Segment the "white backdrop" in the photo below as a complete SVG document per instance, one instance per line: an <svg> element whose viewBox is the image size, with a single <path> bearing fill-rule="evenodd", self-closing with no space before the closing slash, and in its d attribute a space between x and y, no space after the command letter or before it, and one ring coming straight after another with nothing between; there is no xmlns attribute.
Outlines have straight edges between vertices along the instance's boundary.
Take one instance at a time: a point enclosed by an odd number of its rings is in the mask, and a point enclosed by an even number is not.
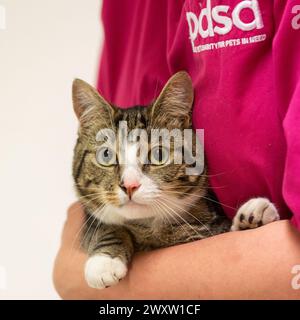
<svg viewBox="0 0 300 320"><path fill-rule="evenodd" d="M52 299L58 298L53 287L51 277L53 261L59 244L60 234L67 207L75 200L71 178L71 165L72 151L76 136L77 122L72 110L71 97L71 85L73 78L78 77L95 84L102 37L100 18L100 0L25 0L0 0L0 7L5 8L6 22L6 29L0 29L0 201L0 299Z"/></svg>

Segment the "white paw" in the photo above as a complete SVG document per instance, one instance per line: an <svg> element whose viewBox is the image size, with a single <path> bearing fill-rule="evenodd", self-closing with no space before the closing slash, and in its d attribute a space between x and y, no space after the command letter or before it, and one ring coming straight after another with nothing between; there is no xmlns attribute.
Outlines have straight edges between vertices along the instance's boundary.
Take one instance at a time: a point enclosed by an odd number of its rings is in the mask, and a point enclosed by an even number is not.
<svg viewBox="0 0 300 320"><path fill-rule="evenodd" d="M264 198L253 198L248 201L241 206L234 217L233 222L231 227L231 231L241 230L248 229L256 228L280 219L278 212L275 206L268 199Z"/></svg>
<svg viewBox="0 0 300 320"><path fill-rule="evenodd" d="M125 263L121 259L117 257L113 258L111 256L102 254L98 254L90 257L87 261L85 265L85 278L89 286L93 288L102 289L116 284L123 278L124 278L127 272L127 267Z"/></svg>

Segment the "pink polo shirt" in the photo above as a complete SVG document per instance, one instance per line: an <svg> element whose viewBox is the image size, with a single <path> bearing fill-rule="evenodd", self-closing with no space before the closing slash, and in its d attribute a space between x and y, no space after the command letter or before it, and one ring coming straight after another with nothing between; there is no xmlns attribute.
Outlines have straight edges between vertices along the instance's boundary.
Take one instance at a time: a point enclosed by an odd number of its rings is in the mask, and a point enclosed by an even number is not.
<svg viewBox="0 0 300 320"><path fill-rule="evenodd" d="M290 0L156 0L104 0L102 15L105 33L105 40L99 73L98 88L108 101L122 107L147 104L154 99L170 76L180 70L187 70L192 78L195 90L193 121L195 127L205 130L205 150L209 168L210 182L227 215L231 218L240 204L252 197L262 196L271 199L276 204L282 218L293 218L294 224L300 228L300 1Z"/></svg>

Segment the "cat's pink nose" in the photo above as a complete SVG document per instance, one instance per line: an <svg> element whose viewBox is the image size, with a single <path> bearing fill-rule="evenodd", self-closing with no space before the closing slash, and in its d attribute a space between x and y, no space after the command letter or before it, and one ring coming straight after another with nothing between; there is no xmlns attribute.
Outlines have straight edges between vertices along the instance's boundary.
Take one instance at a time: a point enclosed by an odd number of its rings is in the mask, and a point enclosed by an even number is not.
<svg viewBox="0 0 300 320"><path fill-rule="evenodd" d="M128 195L129 199L131 199L134 192L139 188L141 184L137 181L126 181L120 184L120 188Z"/></svg>

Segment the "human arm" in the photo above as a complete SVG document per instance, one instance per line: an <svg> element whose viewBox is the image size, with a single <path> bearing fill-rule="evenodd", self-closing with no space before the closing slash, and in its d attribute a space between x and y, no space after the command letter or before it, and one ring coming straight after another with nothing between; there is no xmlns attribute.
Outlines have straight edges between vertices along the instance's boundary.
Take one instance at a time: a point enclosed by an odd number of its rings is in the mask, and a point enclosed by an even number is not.
<svg viewBox="0 0 300 320"><path fill-rule="evenodd" d="M300 233L286 220L275 222L257 229L224 234L191 243L135 255L128 274L117 286L101 290L91 289L86 285L83 274L86 254L78 249L78 244L73 242L82 225L84 220L80 205L76 204L69 209L68 218L63 231L62 244L56 259L54 271L54 284L60 296L65 299L228 299L300 299L300 290L292 289L291 282L294 276L291 272L293 266L300 263Z"/></svg>

